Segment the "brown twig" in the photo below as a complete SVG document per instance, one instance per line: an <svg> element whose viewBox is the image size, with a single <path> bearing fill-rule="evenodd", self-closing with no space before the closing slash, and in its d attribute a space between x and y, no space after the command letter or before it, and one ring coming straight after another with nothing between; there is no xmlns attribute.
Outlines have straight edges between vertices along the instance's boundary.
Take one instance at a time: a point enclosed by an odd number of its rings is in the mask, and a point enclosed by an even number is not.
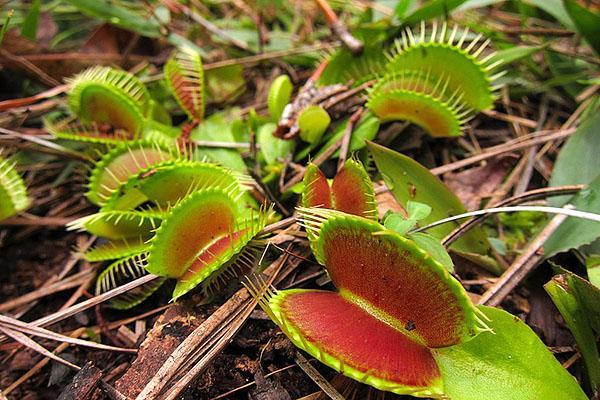
<svg viewBox="0 0 600 400"><path fill-rule="evenodd" d="M224 31L200 15L200 14L181 3L177 3L177 7L186 15L198 23L208 31L224 40L241 49L251 53L255 53L248 46L245 42L243 42L232 36L228 32Z"/></svg>
<svg viewBox="0 0 600 400"><path fill-rule="evenodd" d="M544 254L542 247L546 240L551 236L568 216L559 214L554 216L530 244L526 247L522 253L502 275L480 298L479 303L490 306L498 306L504 299L537 265L542 258Z"/></svg>
<svg viewBox="0 0 600 400"><path fill-rule="evenodd" d="M519 204L525 202L555 196L573 194L584 188L584 185L570 185L566 186L542 188L529 191L516 196L514 196L489 206L490 207L501 207ZM442 245L448 247L462 236L467 231L483 221L486 218L491 214L485 214L468 220L455 229L442 240Z"/></svg>
<svg viewBox="0 0 600 400"><path fill-rule="evenodd" d="M326 393L329 398L333 400L345 400L345 398L337 391L333 385L322 376L315 367L310 364L307 360L300 352L296 352L296 360L295 360L298 365L324 393Z"/></svg>
<svg viewBox="0 0 600 400"><path fill-rule="evenodd" d="M488 148L483 152L474 156L435 168L429 170L435 175L441 175L464 167L502 154L520 150L536 145L550 141L565 138L571 135L576 131L573 127L569 129L556 131L542 131L499 145Z"/></svg>
<svg viewBox="0 0 600 400"><path fill-rule="evenodd" d="M87 300L43 317L31 322L33 326L45 327L53 324L108 300L147 283L157 278L156 275L149 274L123 285ZM0 342L4 341L6 337L0 337Z"/></svg>
<svg viewBox="0 0 600 400"><path fill-rule="evenodd" d="M317 4L323 13L329 26L332 31L349 50L355 55L361 54L364 48L364 44L350 34L347 28L338 17L333 10L327 1L328 0L316 0Z"/></svg>
<svg viewBox="0 0 600 400"><path fill-rule="evenodd" d="M349 119L343 135L340 147L340 157L339 155L337 170L340 171L343 167L347 157L351 140L352 133L354 126L358 121L363 113L364 109L361 107L353 113Z"/></svg>
<svg viewBox="0 0 600 400"><path fill-rule="evenodd" d="M4 49L0 47L0 56L9 62L15 65L20 67L24 70L31 75L35 77L41 82L47 85L52 87L59 86L60 82L55 79L34 64L27 60L22 57L15 55Z"/></svg>

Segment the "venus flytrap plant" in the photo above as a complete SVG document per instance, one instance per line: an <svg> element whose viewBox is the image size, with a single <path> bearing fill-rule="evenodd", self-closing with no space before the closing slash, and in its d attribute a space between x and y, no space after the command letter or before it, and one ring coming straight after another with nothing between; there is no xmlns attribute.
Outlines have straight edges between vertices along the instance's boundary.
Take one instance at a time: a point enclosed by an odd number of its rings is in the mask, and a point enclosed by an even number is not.
<svg viewBox="0 0 600 400"><path fill-rule="evenodd" d="M0 150L0 220L10 217L28 208L30 204L25 183L15 168L15 163L12 159L3 157L1 149Z"/></svg>
<svg viewBox="0 0 600 400"><path fill-rule="evenodd" d="M308 164L304 177L304 189L302 195L302 207L320 207L337 210L374 220L378 219L377 205L372 183L362 164L354 159L349 159L335 176L330 185L325 176L315 164Z"/></svg>
<svg viewBox="0 0 600 400"><path fill-rule="evenodd" d="M89 175L86 196L93 203L100 206L105 205L112 193L132 175L142 170L163 162L178 158L185 159L185 155L180 153L173 148L160 145L154 142L144 141L139 141L131 143L123 143L116 146L98 160L94 165Z"/></svg>
<svg viewBox="0 0 600 400"><path fill-rule="evenodd" d="M491 61L493 54L480 59L482 53L489 41L480 42L481 34L464 46L469 33L467 29L458 34L458 25L449 31L445 22L440 27L435 22L428 33L423 22L419 34L414 34L408 27L402 34L402 38L396 42L385 68L385 73L369 91L367 106L372 112L384 121L400 119L412 122L420 126L433 136L459 136L464 125L475 112L491 108L493 104L495 89L494 82L502 73L491 76L492 70L501 63Z"/></svg>
<svg viewBox="0 0 600 400"><path fill-rule="evenodd" d="M112 144L141 138L145 127L145 122L149 108L150 96L145 86L133 75L127 72L108 67L98 66L84 71L66 82L71 86L68 95L68 104L73 116L60 119L46 119L45 124L48 131L59 138L96 143Z"/></svg>
<svg viewBox="0 0 600 400"><path fill-rule="evenodd" d="M203 276L191 280L184 276L185 281L177 286L176 292L177 298L209 278L204 288L206 293L221 285L232 275L249 270L254 252L252 246L245 246L266 223L266 213L253 210L246 191L252 179L213 164L188 160L184 158L166 160L139 170L139 159L132 163L132 152L114 152L129 156L124 159L129 162L132 172L126 181L119 181L112 187L102 186L110 196L99 212L79 219L68 225L69 229L83 230L109 240L81 255L89 261L113 261L99 277L98 290L104 290L108 287L113 288L116 283L141 276L147 267L146 258L151 249L155 232L165 232L158 227L166 220L176 236L182 230L187 220L174 219L173 215L180 212L187 199L204 198L210 191L221 191L223 195L217 199L226 207L229 201L235 206L237 230L230 243L221 242L223 253L214 259L211 271L216 273L213 277ZM143 286L129 297L120 297L115 304L120 308L137 305L161 285L149 284ZM209 223L213 223L228 215L213 215ZM223 270L218 269L222 264L226 264Z"/></svg>
<svg viewBox="0 0 600 400"><path fill-rule="evenodd" d="M165 80L169 89L181 107L192 121L195 124L199 123L204 117L205 103L205 91L204 74L201 57L198 53L191 49L182 47L172 55L165 65L164 70Z"/></svg>
<svg viewBox="0 0 600 400"><path fill-rule="evenodd" d="M241 193L214 187L197 191L182 200L179 204L175 205L151 241L147 270L152 273L177 279L177 284L172 298L177 299L208 279L217 282L219 278L209 278L215 273L222 277L224 272L219 269L226 268L233 272L237 271L234 263L228 264L230 260L241 252L266 225L268 214L266 210L252 211L239 206ZM245 265L251 264L248 258L251 253L247 253L239 260Z"/></svg>
<svg viewBox="0 0 600 400"><path fill-rule="evenodd" d="M206 187L218 187L235 191L239 193L247 191L252 183L252 179L243 174L231 171L216 164L197 161L178 160L169 161L145 168L134 174L129 176L128 180L115 189L107 201L103 209L112 210L126 210L133 209L144 203L149 202L158 207L169 207L196 190Z"/></svg>
<svg viewBox="0 0 600 400"><path fill-rule="evenodd" d="M487 399L582 399L586 398L574 379L567 373L532 331L515 317L501 310L473 305L466 291L447 269L413 241L371 220L334 210L318 208L300 208L299 223L306 227L312 250L318 262L325 266L337 291L295 289L278 291L259 282L250 282L246 285L260 305L296 346L342 374L381 390L421 397L460 400L479 400L484 392Z"/></svg>
<svg viewBox="0 0 600 400"><path fill-rule="evenodd" d="M348 376L383 390L418 396L440 396L443 392L443 381L431 349L453 345L469 339L481 332L489 330L480 313L472 304L462 286L439 264L411 241L371 220L333 210L313 208L300 210L300 221L310 232L311 246L318 261L325 265L339 292L328 292L317 290L294 290L262 293L254 291L261 305L274 321L279 325L295 344L328 365ZM416 295L415 291L423 291L423 295Z"/></svg>

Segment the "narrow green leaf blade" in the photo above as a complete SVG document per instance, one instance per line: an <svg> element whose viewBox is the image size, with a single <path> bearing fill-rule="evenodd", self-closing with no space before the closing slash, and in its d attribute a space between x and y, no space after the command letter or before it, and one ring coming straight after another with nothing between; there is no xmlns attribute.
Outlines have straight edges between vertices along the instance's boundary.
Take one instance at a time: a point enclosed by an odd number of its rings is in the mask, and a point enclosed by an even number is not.
<svg viewBox="0 0 600 400"><path fill-rule="evenodd" d="M544 244L545 256L550 257L558 253L566 251L592 242L600 236L600 223L593 221L570 217L559 226L559 227L548 239ZM598 175L595 180L582 190L569 201L576 209L589 212L600 214L600 175Z"/></svg>
<svg viewBox="0 0 600 400"><path fill-rule="evenodd" d="M557 186L577 184L587 184L594 180L600 171L600 157L598 157L598 150L600 147L600 134L598 134L598 128L600 125L600 110L597 110L592 116L581 124L573 135L567 140L566 144L562 147L555 164L549 184L549 186ZM565 204L569 198L568 196L561 196L552 199L550 203L554 206L560 206Z"/></svg>
<svg viewBox="0 0 600 400"><path fill-rule="evenodd" d="M415 11L405 18L404 23L410 25L421 21L422 20L427 20L439 17L447 17L451 11L465 2L467 0L435 0L433 1L427 2L420 8Z"/></svg>
<svg viewBox="0 0 600 400"><path fill-rule="evenodd" d="M35 40L37 32L41 5L39 0L34 0L30 6L21 27L21 35L31 40Z"/></svg>
<svg viewBox="0 0 600 400"><path fill-rule="evenodd" d="M102 0L66 0L83 13L91 17L100 19L109 23L127 30L136 32L144 36L154 38L160 36L160 26L154 18L145 18L138 14L118 5L113 2Z"/></svg>
<svg viewBox="0 0 600 400"><path fill-rule="evenodd" d="M591 385L595 392L600 388L600 358L596 342L596 337L591 325L600 318L600 290L581 278L565 271L565 274L556 276L544 286L572 332L585 363Z"/></svg>
<svg viewBox="0 0 600 400"><path fill-rule="evenodd" d="M600 54L600 14L595 13L588 9L583 7L573 0L563 0L563 4L574 23L577 30L585 39L595 51L598 54Z"/></svg>

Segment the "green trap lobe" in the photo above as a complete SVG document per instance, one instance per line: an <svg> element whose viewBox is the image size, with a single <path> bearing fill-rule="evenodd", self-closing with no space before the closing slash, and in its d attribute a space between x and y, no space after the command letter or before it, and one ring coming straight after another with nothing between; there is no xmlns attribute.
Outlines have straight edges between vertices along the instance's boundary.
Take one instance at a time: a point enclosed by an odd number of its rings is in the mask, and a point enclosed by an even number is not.
<svg viewBox="0 0 600 400"><path fill-rule="evenodd" d="M160 206L167 206L175 204L180 200L195 190L207 187L216 187L229 190L230 188L236 194L243 191L237 178L228 170L212 164L197 162L173 162L140 171L137 175L133 176L112 195L107 204L107 208L114 209L131 209L148 200L153 202Z"/></svg>
<svg viewBox="0 0 600 400"><path fill-rule="evenodd" d="M116 129L123 129L132 134L136 134L140 132L143 124L143 116L134 104L128 101L121 95L101 86L91 86L84 89L81 93L81 102L80 117L85 120L95 122L99 124L107 124Z"/></svg>
<svg viewBox="0 0 600 400"><path fill-rule="evenodd" d="M461 135L461 124L459 119L455 112L444 103L430 96L409 91L392 91L392 92L374 96L369 101L367 105L372 112L384 121L397 120L406 120L414 123L420 126L433 136L438 137L458 136Z"/></svg>
<svg viewBox="0 0 600 400"><path fill-rule="evenodd" d="M332 207L331 200L331 194L329 184L326 178L317 165L313 164L309 164L306 169L304 177L304 183L305 187L302 198L304 208L305 207L319 207L330 208Z"/></svg>
<svg viewBox="0 0 600 400"><path fill-rule="evenodd" d="M355 161L350 159L345 164L343 168L338 172L333 181L331 188L333 203L335 209L346 213L373 219L377 219L377 209L372 182L361 164Z"/></svg>
<svg viewBox="0 0 600 400"><path fill-rule="evenodd" d="M246 231L239 231L231 234L228 234L218 239L199 254L195 260L192 263L188 269L179 279L181 281L191 280L196 275L203 272L211 263L226 253L231 247L232 243L239 239Z"/></svg>
<svg viewBox="0 0 600 400"><path fill-rule="evenodd" d="M224 235L233 232L236 218L236 205L233 199L223 191L216 189L211 189L195 193L173 209L171 213L158 230L153 241L149 258L148 269L151 273L176 278L181 277L190 266L201 251L209 246Z"/></svg>
<svg viewBox="0 0 600 400"><path fill-rule="evenodd" d="M448 86L447 93L453 93L459 91L464 94L462 100L471 108L475 110L483 110L491 108L493 104L493 98L490 80L485 69L475 57L454 46L443 43L422 43L401 50L391 61L387 67L389 71L409 70L414 71L424 70L432 77L448 80Z"/></svg>
<svg viewBox="0 0 600 400"><path fill-rule="evenodd" d="M93 203L103 205L113 192L132 175L150 166L170 159L171 155L165 150L148 145L140 145L140 147L122 146L107 154L101 160L91 173L88 197Z"/></svg>

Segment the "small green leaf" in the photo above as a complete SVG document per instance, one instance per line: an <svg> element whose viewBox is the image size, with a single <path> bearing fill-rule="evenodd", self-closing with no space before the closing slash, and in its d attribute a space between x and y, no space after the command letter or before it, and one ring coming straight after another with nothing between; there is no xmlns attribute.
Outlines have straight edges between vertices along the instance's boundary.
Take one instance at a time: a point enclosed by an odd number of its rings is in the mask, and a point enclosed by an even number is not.
<svg viewBox="0 0 600 400"><path fill-rule="evenodd" d="M302 140L311 144L319 142L323 134L326 130L331 121L329 114L320 106L314 105L306 108L300 112L297 122L300 130L300 136Z"/></svg>
<svg viewBox="0 0 600 400"><path fill-rule="evenodd" d="M284 140L273 136L273 133L276 127L275 123L267 123L259 127L257 134L257 142L260 147L260 151L268 165L271 165L281 161L287 156L293 154L296 143L294 140Z"/></svg>
<svg viewBox="0 0 600 400"><path fill-rule="evenodd" d="M449 272L454 272L454 265L452 260L450 256L444 247L439 240L432 236L428 234L424 233L414 233L407 236L412 240L421 248L427 252L430 256L447 268Z"/></svg>
<svg viewBox="0 0 600 400"><path fill-rule="evenodd" d="M391 192L399 203L406 208L409 201L414 201L431 205L432 211L430 215L421 221L424 225L447 217L465 212L465 208L460 201L441 181L422 166L408 157L376 144L369 142L368 146L378 168ZM466 234L453 244L450 248L467 253L486 254L489 247L485 233L481 229L475 228ZM427 230L430 234L437 238L442 239L459 225L459 223L449 223Z"/></svg>
<svg viewBox="0 0 600 400"><path fill-rule="evenodd" d="M553 17L565 27L571 29L575 26L571 18L564 5L562 0L525 0L524 2L535 6L541 9Z"/></svg>
<svg viewBox="0 0 600 400"><path fill-rule="evenodd" d="M279 75L273 82L270 87L268 95L268 110L273 120L278 120L280 117L286 105L289 103L293 89L293 85L288 75Z"/></svg>
<svg viewBox="0 0 600 400"><path fill-rule="evenodd" d="M413 219L418 221L425 218L431 214L432 209L429 205L422 203L412 201L408 201L406 210L410 219Z"/></svg>
<svg viewBox="0 0 600 400"><path fill-rule="evenodd" d="M600 358L596 342L600 317L600 290L574 274L564 271L564 274L556 276L544 286L563 317L574 336L585 363L591 385L594 392L600 390ZM593 333L595 328L597 332Z"/></svg>
<svg viewBox="0 0 600 400"><path fill-rule="evenodd" d="M398 213L391 213L385 218L384 222L384 226L388 229L392 230L400 234L400 235L404 235L416 225L417 221L413 219L406 219L402 214Z"/></svg>
<svg viewBox="0 0 600 400"><path fill-rule="evenodd" d="M233 135L232 128L232 121L235 116L228 115L223 112L219 112L211 115L207 118L192 132L191 137L192 140L206 141L225 142L235 143L236 141ZM198 159L205 157L224 166L237 171L246 171L246 166L243 159L236 149L219 148L201 147L197 149L195 154Z"/></svg>
<svg viewBox="0 0 600 400"><path fill-rule="evenodd" d="M479 310L490 320L488 323L493 332L484 332L471 340L451 347L435 349L434 356L440 368L445 385L444 391L446 396L453 400L509 400L541 399L548 400L583 400L588 399L573 377L563 368L533 331L523 322L516 317L500 309L480 306Z"/></svg>

